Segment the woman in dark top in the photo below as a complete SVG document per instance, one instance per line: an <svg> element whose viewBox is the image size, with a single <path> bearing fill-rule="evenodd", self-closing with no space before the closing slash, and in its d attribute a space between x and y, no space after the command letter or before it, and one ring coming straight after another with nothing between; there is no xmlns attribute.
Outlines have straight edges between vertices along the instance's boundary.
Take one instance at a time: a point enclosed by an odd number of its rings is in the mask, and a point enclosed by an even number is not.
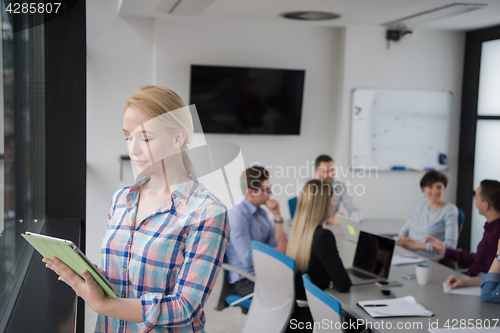
<svg viewBox="0 0 500 333"><path fill-rule="evenodd" d="M330 230L325 229L321 226L333 212L333 188L327 183L320 180L312 180L305 184L301 191L293 221L291 234L289 240L286 254L296 260L296 276L295 281L296 299L307 300L303 285L302 274L308 273L313 283L322 289L334 288L340 292L348 292L352 283L339 256L334 235ZM301 326L307 327L306 323L313 321L309 308L296 306L292 317L297 323L302 322ZM289 328L290 332L313 332L308 329L301 330Z"/></svg>

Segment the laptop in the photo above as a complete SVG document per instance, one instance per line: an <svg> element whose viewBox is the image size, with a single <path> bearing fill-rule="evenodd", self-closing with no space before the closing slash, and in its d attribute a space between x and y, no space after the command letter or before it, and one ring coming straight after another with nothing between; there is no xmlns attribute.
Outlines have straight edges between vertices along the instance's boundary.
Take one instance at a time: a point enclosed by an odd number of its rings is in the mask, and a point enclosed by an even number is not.
<svg viewBox="0 0 500 333"><path fill-rule="evenodd" d="M356 243L358 240L359 233L361 230L361 222L339 214L337 214L338 219L343 232L344 238L345 238L349 241Z"/></svg>
<svg viewBox="0 0 500 333"><path fill-rule="evenodd" d="M389 275L393 255L395 246L395 240L385 237L365 232L366 231L360 231L353 263L352 268L346 269L353 285L358 285L374 283L374 282L387 280Z"/></svg>

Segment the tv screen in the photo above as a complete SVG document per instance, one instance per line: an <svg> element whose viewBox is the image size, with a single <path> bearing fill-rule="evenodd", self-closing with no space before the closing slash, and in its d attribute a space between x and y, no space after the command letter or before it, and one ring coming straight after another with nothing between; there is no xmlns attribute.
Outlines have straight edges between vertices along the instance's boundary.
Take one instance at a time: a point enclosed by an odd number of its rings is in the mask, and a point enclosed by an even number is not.
<svg viewBox="0 0 500 333"><path fill-rule="evenodd" d="M195 104L204 133L260 134L300 135L300 128L305 70L251 68L192 65L191 67L190 104Z"/></svg>

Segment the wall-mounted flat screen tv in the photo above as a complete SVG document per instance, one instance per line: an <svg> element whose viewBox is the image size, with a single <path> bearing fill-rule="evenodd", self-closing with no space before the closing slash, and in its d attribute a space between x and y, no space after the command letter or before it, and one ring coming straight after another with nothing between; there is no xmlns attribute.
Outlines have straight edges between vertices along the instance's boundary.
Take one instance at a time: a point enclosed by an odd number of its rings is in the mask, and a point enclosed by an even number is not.
<svg viewBox="0 0 500 333"><path fill-rule="evenodd" d="M204 133L251 134L282 135L300 135L300 128L305 74L303 70L254 68L191 65L190 94L190 104L195 104Z"/></svg>

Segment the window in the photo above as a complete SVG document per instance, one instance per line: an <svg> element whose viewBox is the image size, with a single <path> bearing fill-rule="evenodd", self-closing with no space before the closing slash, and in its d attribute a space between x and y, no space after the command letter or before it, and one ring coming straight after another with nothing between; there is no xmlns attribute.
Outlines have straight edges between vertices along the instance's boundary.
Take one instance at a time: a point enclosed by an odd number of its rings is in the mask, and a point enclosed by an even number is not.
<svg viewBox="0 0 500 333"><path fill-rule="evenodd" d="M8 18L3 9L2 24L3 94L3 111L1 135L3 143L1 148L3 152L2 167L3 199L0 226L0 304L0 328L2 332L21 286L33 251L31 247L20 235L26 231L41 232L45 216L45 97L44 24L14 33ZM17 16L14 24L27 25L26 16Z"/></svg>
<svg viewBox="0 0 500 333"><path fill-rule="evenodd" d="M500 139L500 95L498 91L498 78L500 74L500 26L467 32L465 50L460 133L458 181L457 190L457 206L464 211L466 218L458 246L465 250L475 252L484 231L483 227L486 219L479 214L474 204L473 193L483 179L489 179L500 180L500 173L497 166L500 161L500 150L497 143Z"/></svg>

